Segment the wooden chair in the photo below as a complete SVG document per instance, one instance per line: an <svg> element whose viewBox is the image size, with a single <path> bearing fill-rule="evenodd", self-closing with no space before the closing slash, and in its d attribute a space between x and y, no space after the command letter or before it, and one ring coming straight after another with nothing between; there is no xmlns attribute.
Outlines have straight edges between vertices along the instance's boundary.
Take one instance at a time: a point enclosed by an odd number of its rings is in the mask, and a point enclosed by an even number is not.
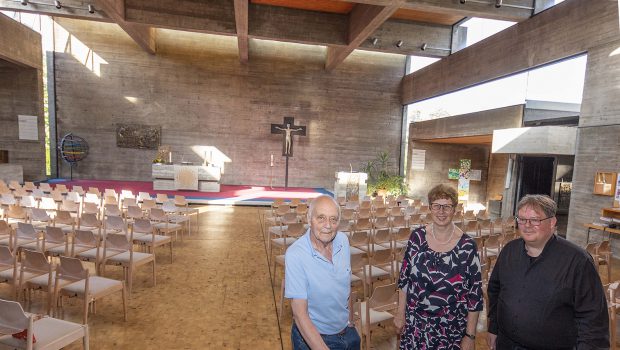
<svg viewBox="0 0 620 350"><path fill-rule="evenodd" d="M123 268L123 274L128 287L129 295L131 295L134 273L137 268L143 265L152 264L152 282L154 287L156 284L156 263L154 254L141 252L135 252L133 248L133 242L132 235L130 232L129 239L126 234L107 234L104 241L103 256L101 262L101 267L102 276L105 271L105 265L119 266Z"/></svg>
<svg viewBox="0 0 620 350"><path fill-rule="evenodd" d="M28 350L39 349L54 350L61 349L81 339L83 349L89 350L89 333L87 324L82 325L50 317L45 317L40 318L34 314L29 314L25 313L21 305L17 302L4 300L0 299L0 327L3 333L10 333L8 334L0 337L0 344L13 349L23 349ZM14 337L11 333L19 333L25 331L25 340ZM36 343L33 342L36 337Z"/></svg>
<svg viewBox="0 0 620 350"><path fill-rule="evenodd" d="M121 291L124 317L127 322L127 298L124 282L99 276L90 276L88 270L83 267L79 259L61 256L60 263L57 267L55 276L54 289L54 305L62 305L62 297L75 297L83 299L83 324L87 324L90 305L107 296Z"/></svg>
<svg viewBox="0 0 620 350"><path fill-rule="evenodd" d="M386 325L392 322L394 318L394 313L398 306L398 290L395 283L377 287L373 292L371 297L366 301L356 302L353 307L353 312L359 334L362 339L362 343L365 343L365 349L371 350L371 327L381 324Z"/></svg>

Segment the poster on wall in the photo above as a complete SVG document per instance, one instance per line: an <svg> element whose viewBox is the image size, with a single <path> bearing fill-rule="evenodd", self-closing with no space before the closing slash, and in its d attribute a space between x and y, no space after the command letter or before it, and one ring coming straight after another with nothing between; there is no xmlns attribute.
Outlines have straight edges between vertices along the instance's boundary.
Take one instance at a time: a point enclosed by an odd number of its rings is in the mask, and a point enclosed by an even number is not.
<svg viewBox="0 0 620 350"><path fill-rule="evenodd" d="M616 185L615 190L616 188L615 199L615 204L618 208L620 205L620 173L618 173L617 176L616 181Z"/></svg>
<svg viewBox="0 0 620 350"><path fill-rule="evenodd" d="M459 178L459 169L455 169L452 168L448 169L448 179L454 180L458 180Z"/></svg>
<svg viewBox="0 0 620 350"><path fill-rule="evenodd" d="M412 164L411 169L414 170L424 170L425 168L425 150L416 149L412 149Z"/></svg>
<svg viewBox="0 0 620 350"><path fill-rule="evenodd" d="M18 132L20 140L38 140L38 132L37 121L38 117L36 116L22 115L18 115Z"/></svg>
<svg viewBox="0 0 620 350"><path fill-rule="evenodd" d="M458 200L461 201L468 201L469 195L469 180L467 179L459 178L458 183Z"/></svg>

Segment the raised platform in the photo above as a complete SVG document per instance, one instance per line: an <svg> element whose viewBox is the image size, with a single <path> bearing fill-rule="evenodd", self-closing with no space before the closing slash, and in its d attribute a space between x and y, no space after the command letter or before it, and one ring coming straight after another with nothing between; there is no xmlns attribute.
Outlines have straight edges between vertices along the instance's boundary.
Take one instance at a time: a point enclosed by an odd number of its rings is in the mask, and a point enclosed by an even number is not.
<svg viewBox="0 0 620 350"><path fill-rule="evenodd" d="M220 185L220 192L180 191L153 190L153 182L141 181L90 180L76 180L54 179L47 181L51 184L62 183L66 185L70 188L74 185L82 186L86 190L90 187L96 187L102 192L107 188L111 188L119 192L123 189L130 190L136 194L139 192L148 192L153 196L157 193L164 193L171 197L175 195L184 195L190 204L232 205L270 206L274 199L279 198L291 199L296 198L305 199L314 198L322 194L332 195L331 192L323 188L312 188L290 187L286 190L281 187L277 187L242 185Z"/></svg>

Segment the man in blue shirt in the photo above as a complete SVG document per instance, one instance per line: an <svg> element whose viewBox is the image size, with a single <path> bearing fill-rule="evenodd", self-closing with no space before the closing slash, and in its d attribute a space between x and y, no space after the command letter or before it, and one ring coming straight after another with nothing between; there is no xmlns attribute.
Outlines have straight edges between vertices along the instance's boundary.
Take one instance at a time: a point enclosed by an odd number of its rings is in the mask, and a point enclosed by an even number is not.
<svg viewBox="0 0 620 350"><path fill-rule="evenodd" d="M337 232L341 209L331 196L322 195L312 201L308 213L309 230L288 249L285 256L285 297L291 299L294 321L291 334L293 349L330 349L355 350L360 349L360 338L355 328L349 326L349 301L351 272L349 243L345 234Z"/></svg>

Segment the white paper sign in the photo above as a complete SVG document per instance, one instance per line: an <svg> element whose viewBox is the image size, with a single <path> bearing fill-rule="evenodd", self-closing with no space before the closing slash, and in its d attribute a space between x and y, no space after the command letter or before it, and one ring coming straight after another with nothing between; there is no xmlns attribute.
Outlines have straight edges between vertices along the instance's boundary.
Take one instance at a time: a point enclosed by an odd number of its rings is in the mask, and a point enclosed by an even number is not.
<svg viewBox="0 0 620 350"><path fill-rule="evenodd" d="M481 181L481 170L477 170L472 169L469 173L469 180L476 181Z"/></svg>
<svg viewBox="0 0 620 350"><path fill-rule="evenodd" d="M618 173L617 176L616 190L615 197L615 202L616 200L619 204L620 202L620 173Z"/></svg>
<svg viewBox="0 0 620 350"><path fill-rule="evenodd" d="M38 140L38 131L37 122L38 116L18 115L18 119L19 139L22 140Z"/></svg>
<svg viewBox="0 0 620 350"><path fill-rule="evenodd" d="M411 169L414 170L424 170L425 168L425 150L416 149L412 149L412 162Z"/></svg>

